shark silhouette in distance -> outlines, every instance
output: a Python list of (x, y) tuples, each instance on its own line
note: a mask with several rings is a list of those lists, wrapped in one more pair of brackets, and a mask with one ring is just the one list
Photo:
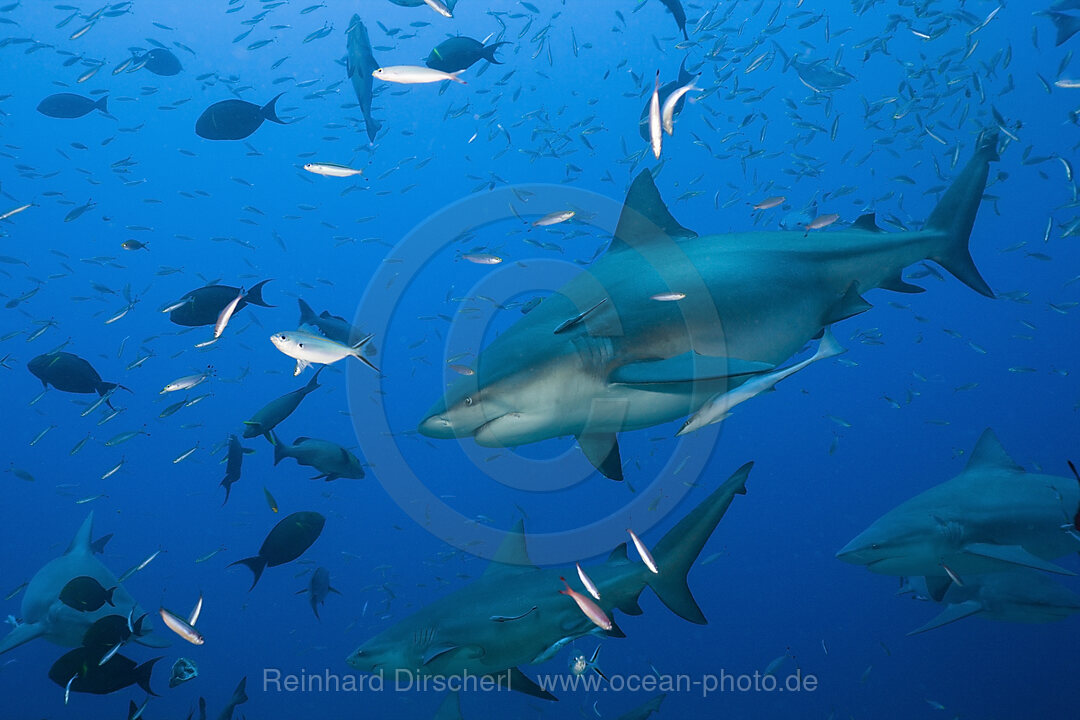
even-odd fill
[[(996, 132), (980, 135), (975, 153), (946, 192), (920, 231), (885, 233), (870, 214), (862, 216), (849, 228), (833, 231), (758, 231), (701, 237), (678, 224), (666, 208), (647, 168), (633, 180), (609, 248), (597, 262), (543, 301), (479, 353), (473, 375), (460, 378), (430, 410), (418, 427), (425, 436), (445, 439), (471, 437), (482, 447), (509, 447), (573, 435), (591, 463), (610, 479), (623, 479), (617, 433), (669, 422), (695, 412), (706, 400), (782, 363), (830, 325), (872, 308), (861, 294), (877, 287), (910, 294), (924, 291), (901, 278), (904, 268), (925, 258), (936, 262), (977, 292), (994, 297), (969, 254), (968, 243), (992, 162), (998, 159)], [(677, 301), (661, 302), (655, 298), (673, 294)]]
[(367, 30), (359, 16), (354, 13), (347, 31), (347, 58), (346, 63), (347, 75), (352, 82), (359, 106), (365, 121), (365, 128), (370, 142), (373, 143), (377, 134), (381, 128), (381, 123), (373, 118), (371, 106), (373, 91), (373, 79), (372, 72), (380, 66), (373, 56), (372, 48)]
[(1010, 458), (991, 429), (985, 429), (961, 474), (922, 493), (889, 511), (837, 553), (840, 559), (886, 575), (944, 577), (962, 583), (970, 575), (1026, 568), (1067, 575), (1076, 574), (1049, 561), (1080, 550), (1080, 478), (1028, 473)]
[(947, 578), (902, 578), (899, 594), (911, 593), (920, 599), (932, 599), (946, 606), (941, 613), (922, 626), (907, 634), (914, 635), (952, 623), (967, 617), (977, 616), (996, 621), (1016, 623), (1046, 623), (1058, 621), (1080, 611), (1080, 595), (1066, 588), (1044, 573), (1024, 568), (1008, 571), (969, 576), (961, 587)]
[[(39, 636), (61, 646), (80, 647), (86, 631), (94, 622), (107, 615), (122, 615), (134, 621), (143, 615), (143, 611), (117, 579), (95, 556), (92, 541), (93, 512), (91, 512), (81, 526), (65, 553), (49, 562), (36, 573), (24, 591), (21, 608), (21, 621), (0, 643), (0, 655)], [(82, 612), (66, 605), (58, 597), (68, 581), (81, 576), (92, 577), (105, 588), (116, 588), (112, 596), (114, 607), (107, 604), (93, 612)], [(148, 647), (168, 647), (170, 642), (152, 634), (149, 620), (144, 620), (145, 634), (132, 636), (132, 640)]]
[[(518, 665), (544, 663), (571, 641), (589, 634), (625, 637), (616, 624), (607, 632), (592, 623), (569, 597), (559, 593), (563, 586), (560, 577), (567, 577), (578, 592), (587, 593), (573, 569), (541, 569), (531, 565), (526, 548), (526, 539), (520, 522), (500, 547), (484, 575), (465, 587), (425, 607), (360, 646), (346, 661), (356, 670), (392, 674), (399, 670), (408, 671), (415, 677), (462, 675), (491, 676), (511, 689), (548, 700), (557, 699), (522, 673)], [(654, 574), (642, 563), (629, 560), (625, 543), (618, 546), (604, 564), (586, 571), (601, 594), (597, 604), (610, 616), (615, 608), (631, 616), (643, 613), (637, 598), (649, 586), (669, 609), (688, 621), (699, 624), (707, 622), (687, 585), (687, 573), (736, 495), (745, 493), (745, 482), (753, 463), (746, 463), (661, 539), (652, 552), (660, 573)]]

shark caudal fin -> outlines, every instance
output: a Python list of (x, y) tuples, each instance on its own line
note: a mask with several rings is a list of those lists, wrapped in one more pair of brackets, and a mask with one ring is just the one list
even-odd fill
[(687, 583), (687, 574), (717, 525), (724, 515), (736, 494), (745, 494), (745, 482), (754, 463), (750, 461), (738, 469), (716, 490), (663, 537), (652, 551), (659, 570), (658, 574), (648, 573), (646, 581), (665, 605), (681, 617), (696, 624), (706, 624), (707, 620), (692, 595)]
[(984, 296), (995, 298), (994, 293), (980, 274), (970, 254), (968, 246), (971, 233), (986, 184), (989, 171), (989, 163), (999, 159), (997, 148), (999, 134), (995, 131), (984, 131), (979, 137), (975, 153), (942, 198), (928, 219), (924, 230), (946, 234), (943, 242), (929, 258), (943, 267), (958, 279)]

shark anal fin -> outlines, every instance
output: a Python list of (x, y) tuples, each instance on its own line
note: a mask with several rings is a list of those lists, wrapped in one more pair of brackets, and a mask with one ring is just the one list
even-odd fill
[(616, 433), (593, 433), (578, 436), (577, 440), (588, 461), (605, 476), (613, 480), (622, 481), (623, 475), (621, 458)]
[(882, 289), (909, 294), (916, 294), (925, 292), (925, 288), (907, 282), (903, 279), (901, 274), (897, 273), (896, 275), (883, 281), (879, 285)]
[(929, 622), (906, 634), (909, 636), (928, 631), (956, 621), (980, 612), (983, 610), (983, 606), (978, 602), (974, 600), (970, 600), (961, 603), (948, 605), (947, 608)]
[(951, 578), (938, 576), (927, 576), (925, 579), (928, 593), (935, 602), (941, 602), (944, 596), (952, 582)]
[(500, 687), (507, 686), (512, 690), (545, 700), (558, 701), (557, 697), (545, 690), (523, 673), (516, 667), (512, 667), (488, 677), (494, 677)]
[(859, 294), (857, 283), (853, 282), (842, 297), (828, 310), (821, 324), (826, 326), (844, 320), (871, 309), (872, 305)]
[(1052, 573), (1064, 575), (1076, 575), (1076, 573), (1034, 555), (1019, 545), (998, 545), (987, 543), (975, 543), (964, 546), (963, 553), (999, 561), (1008, 565), (1027, 567)]

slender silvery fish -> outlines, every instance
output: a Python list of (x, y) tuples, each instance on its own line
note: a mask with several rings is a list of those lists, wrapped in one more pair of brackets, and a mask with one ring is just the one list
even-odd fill
[(574, 217), (576, 212), (572, 210), (566, 211), (558, 211), (550, 213), (533, 222), (531, 226), (538, 227), (549, 226), (564, 222)]
[(690, 83), (677, 89), (668, 96), (664, 103), (661, 111), (662, 125), (665, 132), (669, 135), (673, 134), (674, 113), (676, 105), (687, 92), (700, 89), (695, 86), (693, 80)]
[(362, 174), (362, 169), (356, 169), (343, 165), (333, 163), (317, 162), (304, 164), (303, 168), (309, 172), (329, 177), (345, 178)]
[(195, 645), (200, 645), (204, 644), (205, 640), (203, 636), (191, 623), (175, 614), (161, 606), (159, 612), (165, 625), (183, 639)]
[(468, 83), (457, 76), (464, 71), (457, 71), (453, 73), (449, 73), (421, 66), (399, 65), (401, 66), (386, 66), (375, 69), (372, 73), (373, 77), (386, 81), (402, 84), (424, 84), (450, 80), (464, 85)]
[(210, 370), (203, 373), (186, 376), (173, 381), (166, 385), (159, 394), (163, 394), (190, 389), (198, 385), (207, 380), (210, 376)]
[(656, 159), (660, 158), (662, 146), (662, 132), (661, 109), (659, 98), (660, 80), (660, 72), (657, 70), (655, 81), (654, 91), (651, 98), (649, 112), (649, 128), (650, 140), (653, 153)]
[(280, 352), (298, 361), (293, 375), (298, 375), (310, 364), (331, 364), (351, 355), (378, 372), (377, 368), (362, 354), (362, 348), (373, 337), (369, 335), (352, 346), (346, 345), (321, 336), (297, 330), (274, 333), (270, 339)]
[(440, 0), (424, 0), (425, 3), (432, 9), (441, 15), (447, 18), (453, 18), (452, 12), (446, 4)]
[(579, 578), (591, 596), (597, 600), (601, 598), (599, 591), (594, 583), (585, 572), (579, 563), (576, 563), (576, 567)]
[(244, 297), (244, 289), (241, 288), (236, 297), (225, 306), (220, 313), (215, 324), (214, 333), (214, 340), (218, 339), (223, 332), (235, 311), (239, 303)]
[(642, 560), (651, 572), (655, 574), (659, 574), (658, 568), (650, 552), (633, 530), (627, 529), (628, 532), (638, 553)]

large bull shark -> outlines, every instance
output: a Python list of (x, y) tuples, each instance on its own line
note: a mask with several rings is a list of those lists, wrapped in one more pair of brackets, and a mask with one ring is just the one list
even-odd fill
[(420, 433), (437, 439), (472, 437), (483, 447), (517, 446), (560, 436), (574, 436), (592, 464), (613, 480), (623, 478), (616, 433), (665, 423), (695, 412), (707, 399), (783, 362), (830, 325), (870, 309), (862, 294), (877, 287), (911, 294), (924, 290), (901, 279), (904, 268), (918, 261), (932, 259), (980, 294), (994, 297), (968, 252), (968, 242), (988, 176), (989, 163), (997, 159), (997, 134), (981, 134), (976, 150), (920, 231), (886, 233), (876, 226), (873, 215), (863, 215), (848, 229), (813, 233), (790, 231), (736, 233), (701, 237), (678, 224), (665, 207), (648, 169), (641, 172), (631, 185), (609, 249), (596, 263), (543, 301), (480, 352), (473, 375), (459, 379), (419, 425)]
[[(548, 700), (557, 699), (519, 671), (518, 665), (545, 662), (569, 642), (589, 634), (604, 633), (585, 616), (572, 599), (561, 594), (561, 575), (571, 580), (578, 592), (587, 593), (572, 569), (541, 569), (532, 565), (527, 554), (525, 537), (520, 524), (502, 545), (481, 579), (427, 606), (360, 646), (346, 661), (356, 670), (394, 675), (399, 671), (411, 673), (410, 678), (437, 676), (491, 676), (515, 690)], [(625, 542), (615, 549), (604, 564), (586, 571), (600, 593), (597, 603), (610, 617), (615, 608), (629, 615), (642, 614), (637, 597), (649, 586), (669, 609), (690, 622), (704, 625), (707, 621), (687, 585), (687, 573), (737, 493), (745, 495), (745, 482), (753, 464), (746, 463), (661, 539), (652, 552), (659, 574), (652, 573), (645, 564), (629, 560)], [(616, 624), (607, 635), (623, 637)]]
[[(82, 525), (64, 554), (48, 563), (37, 572), (26, 587), (22, 601), (20, 622), (0, 643), (0, 655), (39, 636), (60, 646), (73, 647), (81, 646), (87, 629), (96, 621), (107, 615), (122, 615), (136, 621), (143, 614), (142, 610), (117, 579), (95, 556), (92, 541), (93, 513), (91, 512)], [(66, 605), (58, 597), (68, 581), (81, 576), (92, 577), (105, 588), (116, 588), (112, 596), (113, 607), (107, 604), (93, 612), (82, 612)], [(170, 643), (150, 632), (150, 623), (146, 619), (142, 624), (146, 632), (132, 639), (150, 647), (167, 647)]]
[(885, 575), (943, 577), (956, 581), (970, 575), (1026, 568), (1067, 575), (1076, 574), (1049, 561), (1080, 550), (1080, 477), (1068, 478), (1026, 472), (1011, 459), (992, 430), (987, 428), (982, 435), (961, 474), (910, 499), (882, 516), (837, 553), (840, 559)]

